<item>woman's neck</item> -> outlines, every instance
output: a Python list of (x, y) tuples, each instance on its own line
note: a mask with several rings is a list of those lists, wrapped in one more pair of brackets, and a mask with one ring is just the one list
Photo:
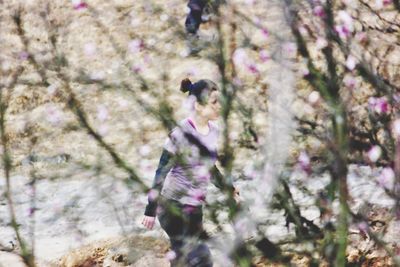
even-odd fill
[(197, 115), (198, 114), (194, 114), (192, 117), (192, 119), (196, 127), (196, 130), (200, 133), (205, 135), (208, 134), (210, 129), (209, 128), (208, 119)]

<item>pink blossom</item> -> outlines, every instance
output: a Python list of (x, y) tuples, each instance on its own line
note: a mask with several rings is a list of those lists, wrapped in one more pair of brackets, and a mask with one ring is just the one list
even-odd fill
[(382, 97), (378, 98), (374, 97), (370, 97), (368, 101), (370, 109), (375, 112), (379, 114), (385, 114), (389, 113), (390, 107), (389, 103), (387, 101), (386, 97)]
[(56, 84), (52, 84), (47, 87), (47, 91), (49, 95), (54, 95), (57, 90), (58, 86)]
[(136, 64), (133, 66), (132, 67), (132, 71), (137, 74), (138, 74), (142, 71), (142, 67), (140, 65)]
[(97, 50), (96, 45), (95, 43), (86, 43), (84, 46), (84, 51), (85, 55), (90, 57), (95, 55)]
[(86, 9), (88, 7), (87, 3), (83, 2), (85, 1), (79, 0), (72, 0), (73, 7), (75, 10), (79, 10)]
[(255, 0), (245, 0), (245, 4), (248, 5), (254, 5), (255, 4)]
[(361, 223), (360, 221), (357, 225), (358, 228), (361, 232), (366, 233), (368, 232), (369, 226), (367, 222), (363, 221)]
[(399, 138), (400, 136), (400, 118), (397, 118), (392, 124), (392, 129), (393, 135), (397, 138)]
[(149, 65), (150, 64), (152, 63), (152, 59), (150, 55), (151, 54), (145, 54), (144, 57), (144, 62)]
[(344, 25), (351, 31), (353, 31), (354, 26), (353, 23), (353, 19), (348, 12), (344, 10), (340, 10), (338, 13), (338, 18), (343, 24)]
[(109, 130), (108, 126), (104, 124), (101, 124), (98, 128), (98, 133), (102, 136), (104, 136), (108, 134)]
[(233, 79), (233, 83), (235, 86), (239, 86), (237, 87), (243, 86), (243, 83), (239, 77), (235, 76)]
[(99, 105), (97, 108), (97, 116), (98, 120), (102, 121), (102, 122), (106, 120), (108, 117), (108, 112), (107, 108), (103, 105)]
[(392, 168), (388, 167), (387, 167), (383, 169), (381, 173), (378, 177), (377, 180), (379, 186), (386, 189), (390, 189), (393, 187), (395, 178), (395, 174)]
[(328, 46), (328, 43), (326, 39), (321, 37), (318, 37), (316, 41), (316, 48), (319, 50), (324, 48)]
[(312, 104), (316, 104), (320, 99), (320, 93), (318, 91), (314, 91), (310, 93), (308, 97), (308, 101)]
[(346, 67), (350, 70), (354, 70), (356, 66), (356, 61), (355, 57), (354, 57), (351, 55), (349, 55), (346, 60), (346, 64), (345, 62)]
[(28, 211), (28, 216), (31, 217), (34, 215), (36, 209), (34, 207), (30, 207)]
[(60, 110), (56, 107), (55, 106), (51, 106), (49, 107), (48, 107), (46, 111), (47, 111), (47, 119), (51, 124), (55, 125), (59, 124), (62, 120), (62, 114)]
[(355, 38), (358, 42), (363, 43), (367, 41), (368, 40), (368, 36), (366, 32), (358, 32), (357, 34), (356, 32)]
[(305, 77), (310, 74), (310, 72), (308, 66), (306, 64), (302, 64), (299, 69), (299, 71), (303, 77)]
[(154, 201), (159, 196), (159, 192), (157, 190), (153, 189), (151, 189), (148, 193), (148, 198), (150, 201)]
[(354, 76), (347, 74), (346, 74), (343, 80), (344, 85), (350, 89), (354, 89), (356, 85), (356, 81), (354, 77)]
[(131, 40), (128, 45), (128, 48), (131, 53), (137, 53), (141, 52), (144, 48), (144, 44), (143, 40), (137, 39), (133, 39), (135, 40)]
[(149, 155), (151, 151), (151, 149), (149, 145), (144, 145), (140, 147), (139, 152), (140, 156), (145, 157)]
[(245, 64), (248, 60), (248, 56), (246, 52), (243, 48), (237, 48), (233, 54), (233, 60), (234, 64), (238, 66), (239, 65)]
[(393, 96), (393, 98), (396, 103), (400, 103), (400, 94), (398, 93), (394, 93)]
[(323, 18), (327, 17), (326, 16), (325, 10), (324, 10), (323, 6), (319, 5), (318, 5), (314, 7), (313, 10), (313, 14), (316, 16)]
[(259, 71), (256, 65), (257, 64), (251, 63), (249, 64), (247, 64), (247, 68), (249, 71), (250, 72), (253, 74), (259, 74)]
[(381, 147), (376, 145), (372, 147), (371, 148), (367, 153), (368, 157), (371, 162), (375, 162), (381, 157), (382, 151)]
[(205, 192), (203, 190), (199, 189), (193, 189), (189, 191), (189, 195), (195, 200), (199, 201), (200, 202), (204, 201), (206, 196), (205, 197)]
[(267, 38), (269, 37), (269, 32), (266, 28), (262, 28), (261, 32), (264, 37)]
[(310, 158), (306, 152), (302, 151), (299, 156), (298, 159), (298, 164), (301, 169), (302, 170), (308, 174), (312, 173), (311, 172)]
[(129, 105), (129, 101), (128, 101), (125, 99), (120, 99), (118, 102), (118, 103), (121, 108), (127, 108)]
[(172, 250), (168, 251), (165, 255), (165, 258), (170, 261), (174, 260), (176, 257), (176, 253)]
[(345, 39), (348, 37), (350, 37), (351, 32), (346, 26), (342, 25), (336, 25), (334, 28), (337, 33), (338, 33), (340, 38)]
[(390, 0), (376, 0), (375, 3), (375, 8), (377, 9), (381, 9), (385, 6), (389, 5), (393, 2)]
[(183, 212), (187, 214), (190, 214), (194, 212), (196, 208), (195, 206), (189, 205), (185, 205), (183, 209)]
[(307, 36), (308, 32), (306, 28), (307, 27), (302, 26), (301, 25), (298, 29), (301, 35), (306, 36)]
[(259, 56), (261, 61), (264, 62), (268, 61), (270, 58), (270, 57), (269, 53), (265, 50), (264, 49), (259, 52)]
[(169, 16), (168, 15), (164, 13), (165, 14), (160, 15), (160, 20), (164, 22), (166, 22), (169, 18)]
[(287, 42), (283, 44), (283, 48), (284, 52), (289, 54), (293, 54), (297, 52), (297, 47), (296, 43), (292, 42)]
[(29, 57), (29, 53), (25, 51), (23, 51), (19, 53), (19, 59), (23, 61), (27, 60)]
[(248, 179), (252, 180), (256, 178), (257, 176), (257, 172), (254, 167), (253, 165), (248, 165), (250, 166), (246, 166), (243, 171), (244, 176)]

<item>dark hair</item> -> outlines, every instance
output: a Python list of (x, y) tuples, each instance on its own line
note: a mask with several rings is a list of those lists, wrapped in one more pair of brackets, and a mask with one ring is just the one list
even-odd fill
[(189, 95), (194, 95), (196, 98), (197, 102), (198, 102), (203, 105), (207, 103), (208, 99), (208, 97), (213, 91), (217, 91), (219, 90), (217, 84), (210, 80), (206, 79), (202, 79), (194, 83), (191, 82), (189, 78), (186, 78), (181, 81), (181, 85), (180, 90), (185, 93), (189, 91)]

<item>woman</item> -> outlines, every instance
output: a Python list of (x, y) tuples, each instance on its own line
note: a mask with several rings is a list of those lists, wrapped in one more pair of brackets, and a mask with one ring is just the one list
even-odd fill
[(194, 114), (180, 122), (171, 132), (165, 143), (153, 184), (148, 196), (149, 201), (142, 224), (149, 229), (153, 229), (158, 203), (160, 207), (158, 217), (162, 228), (168, 234), (175, 257), (171, 262), (171, 266), (212, 266), (211, 254), (206, 244), (202, 241), (206, 236), (203, 230), (202, 219), (203, 215), (202, 208), (205, 199), (207, 186), (209, 181), (213, 182), (219, 188), (228, 188), (231, 192), (235, 191), (231, 181), (224, 181), (223, 177), (216, 167), (218, 130), (217, 125), (212, 122), (220, 116), (220, 93), (216, 84), (209, 80), (201, 80), (193, 84), (188, 78), (181, 82), (181, 91), (189, 93), (189, 97), (194, 98)]

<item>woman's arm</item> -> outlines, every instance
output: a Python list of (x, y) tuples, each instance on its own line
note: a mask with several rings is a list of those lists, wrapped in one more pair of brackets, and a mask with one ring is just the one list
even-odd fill
[(149, 193), (148, 200), (148, 205), (146, 206), (145, 213), (144, 213), (146, 216), (155, 217), (156, 213), (158, 197), (159, 196), (165, 180), (165, 178), (172, 167), (174, 163), (173, 162), (173, 154), (165, 149), (163, 149), (162, 155), (161, 155), (156, 173), (153, 181), (152, 188), (151, 190), (155, 190), (156, 197), (154, 197), (150, 194)]

